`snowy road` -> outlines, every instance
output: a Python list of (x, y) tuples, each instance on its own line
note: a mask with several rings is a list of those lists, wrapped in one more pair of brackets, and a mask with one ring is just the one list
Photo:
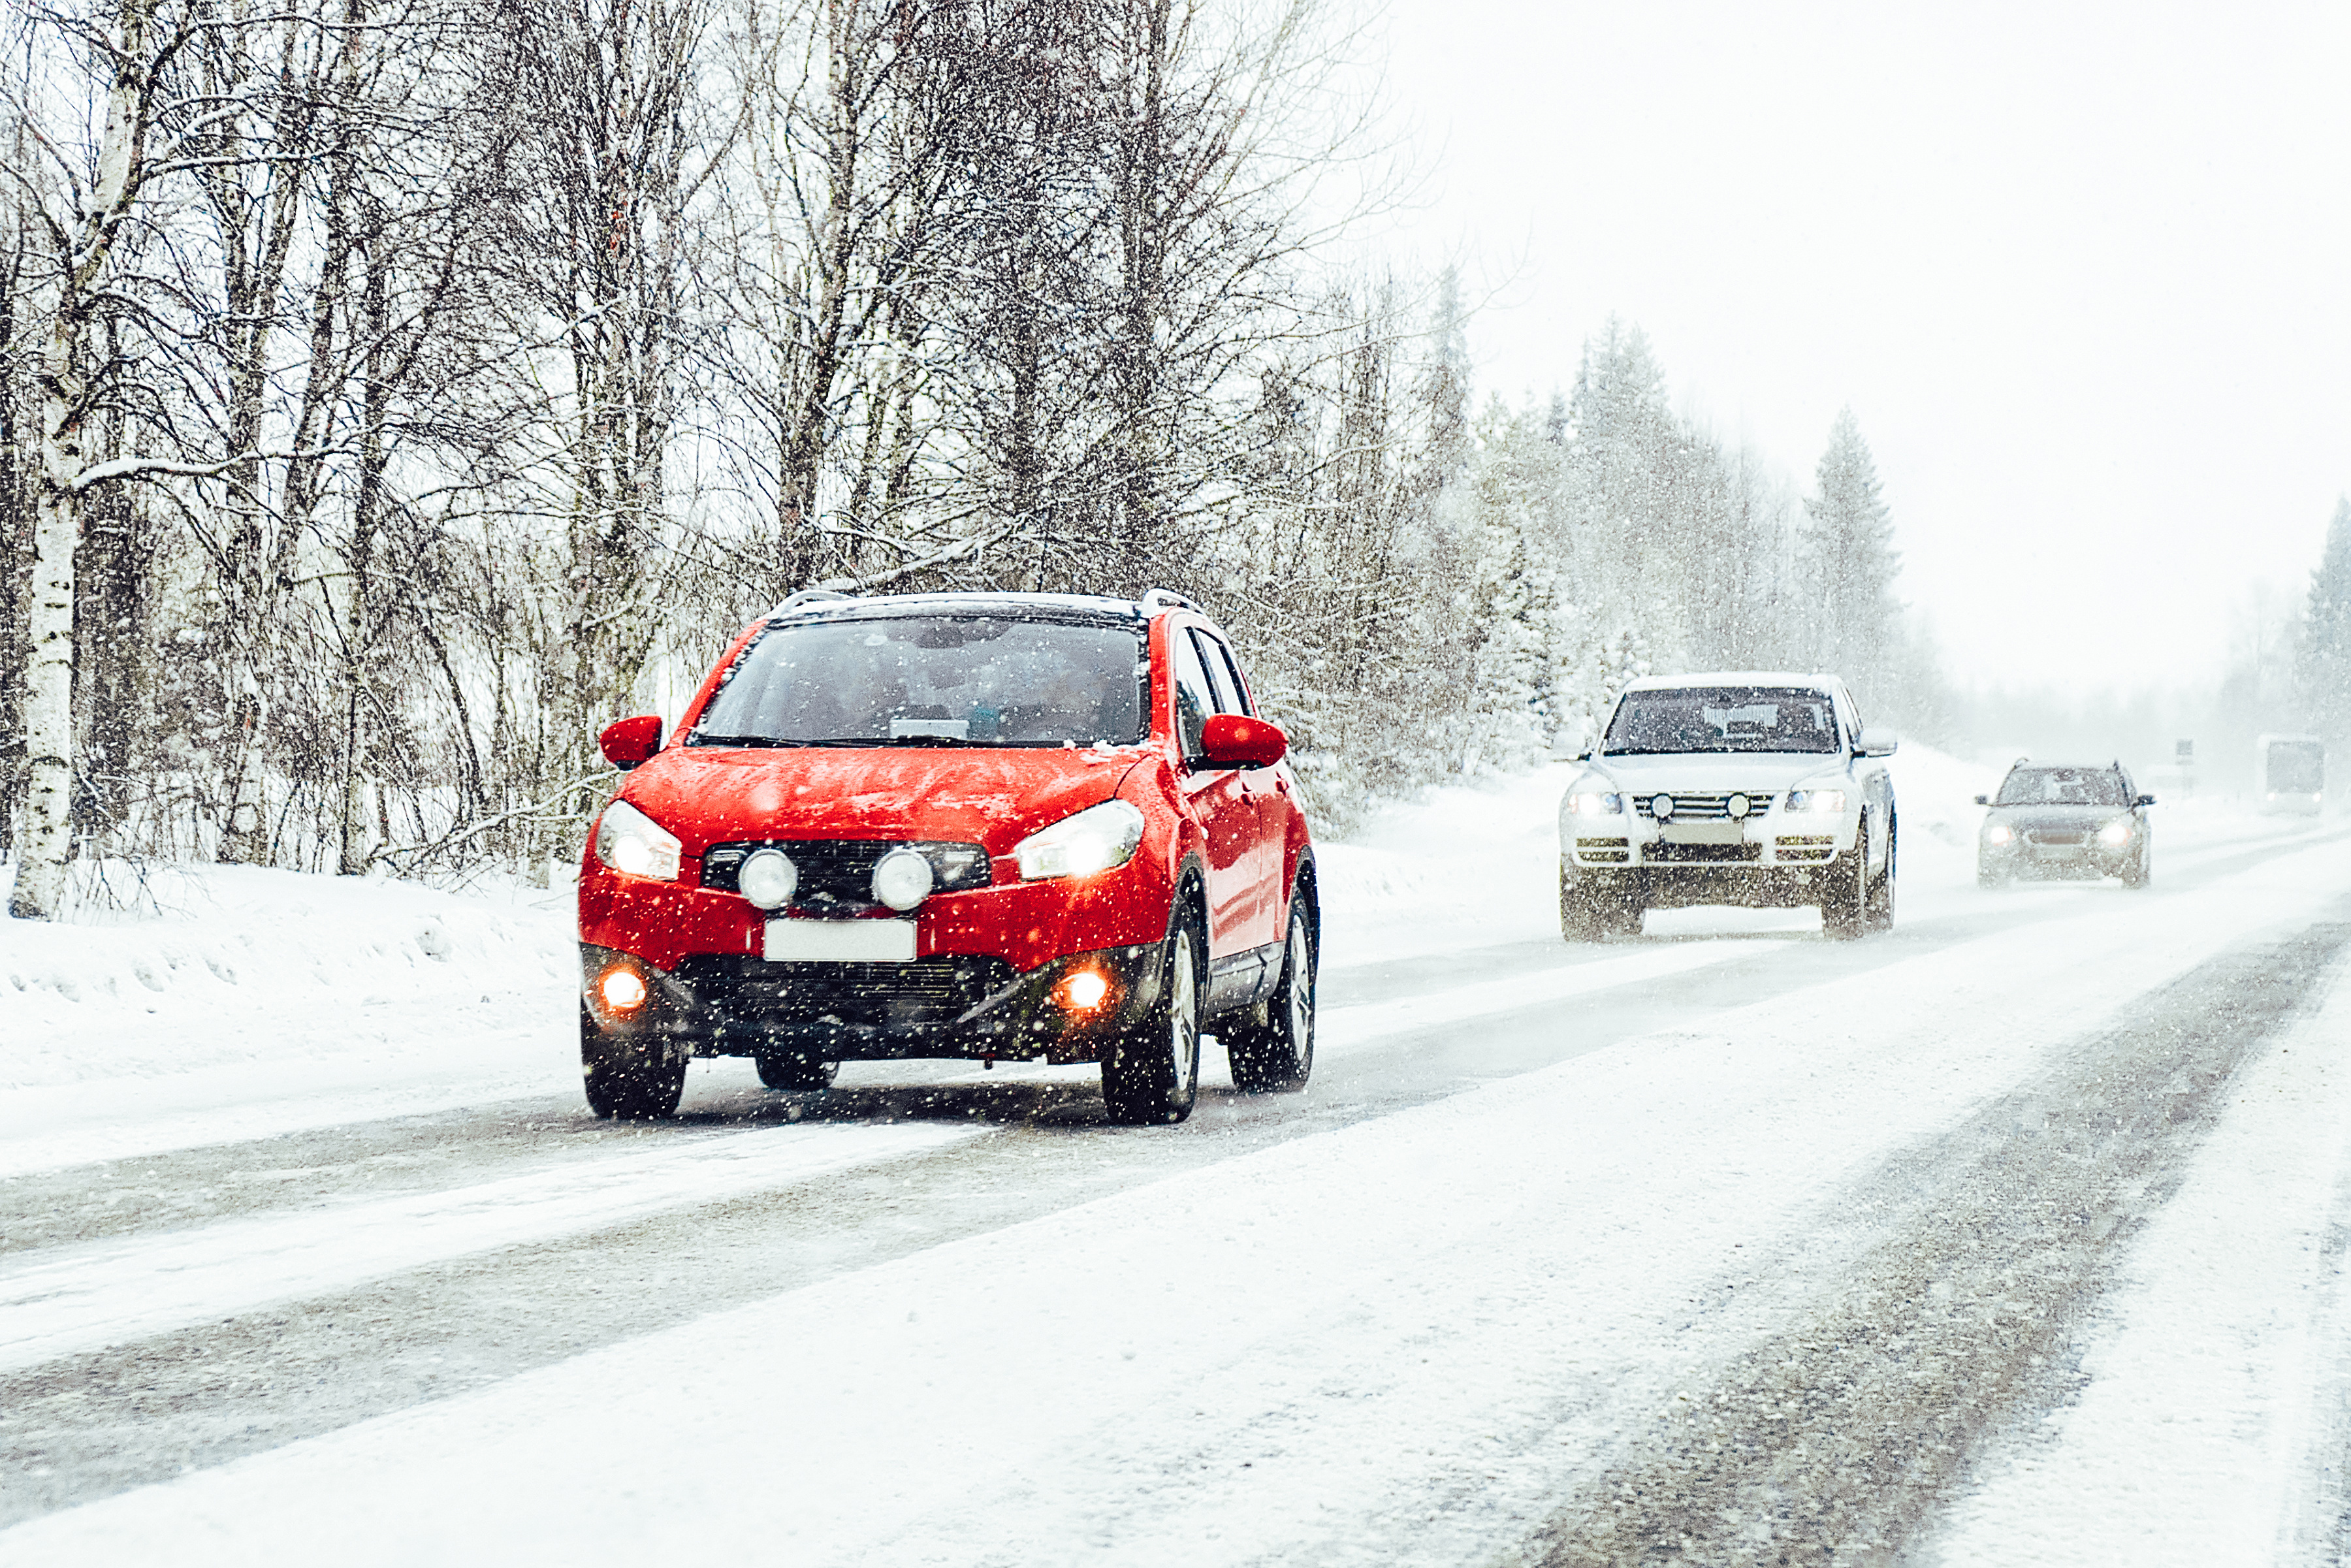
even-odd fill
[[(1641, 940), (1573, 948), (1543, 933), (1545, 863), (1508, 871), (1548, 779), (1499, 804), (1475, 918), (1455, 918), (1441, 870), (1367, 850), (1332, 858), (1333, 886), (1384, 893), (1395, 919), (1332, 924), (1321, 1062), (1304, 1096), (1249, 1098), (1215, 1087), (1180, 1129), (1109, 1128), (1088, 1070), (865, 1068), (820, 1098), (766, 1094), (743, 1063), (697, 1067), (678, 1124), (623, 1129), (591, 1123), (555, 1064), (535, 1080), (509, 1055), (342, 1099), (138, 1087), (111, 1124), (88, 1084), (36, 1082), (0, 1101), (0, 1562), (638, 1561), (691, 1540), (705, 1557), (821, 1563), (2271, 1563), (2337, 1561), (2346, 1542), (2345, 1244), (2351, 1232), (2351, 831), (2211, 819), (2165, 841), (2157, 885), (1978, 890), (1917, 809), (1898, 930), (1859, 945), (1825, 943), (1809, 917), (1677, 911)], [(226, 1135), (193, 1133), (222, 1099)]]

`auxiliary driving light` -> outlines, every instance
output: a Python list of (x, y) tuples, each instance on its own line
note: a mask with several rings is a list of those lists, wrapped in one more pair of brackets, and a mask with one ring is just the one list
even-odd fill
[(1111, 991), (1111, 982), (1100, 970), (1087, 968), (1076, 971), (1062, 981), (1060, 988), (1062, 1005), (1073, 1012), (1091, 1012), (1098, 1009), (1108, 1000)]
[(755, 851), (743, 861), (737, 873), (737, 890), (755, 906), (764, 910), (777, 909), (789, 903), (797, 889), (797, 867), (786, 854), (770, 847)]
[(643, 977), (632, 968), (624, 965), (615, 964), (605, 970), (599, 977), (597, 983), (598, 995), (607, 1009), (617, 1015), (632, 1013), (643, 1007), (649, 998), (649, 989)]
[(877, 901), (901, 913), (919, 905), (934, 889), (935, 874), (928, 860), (916, 851), (902, 847), (888, 852), (876, 864), (871, 877), (872, 891)]

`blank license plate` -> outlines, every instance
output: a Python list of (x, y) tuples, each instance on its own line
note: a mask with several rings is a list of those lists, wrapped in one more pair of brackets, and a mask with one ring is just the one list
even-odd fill
[(828, 962), (912, 962), (915, 956), (915, 923), (887, 919), (837, 921), (773, 919), (766, 923), (763, 956), (770, 962), (812, 961)]

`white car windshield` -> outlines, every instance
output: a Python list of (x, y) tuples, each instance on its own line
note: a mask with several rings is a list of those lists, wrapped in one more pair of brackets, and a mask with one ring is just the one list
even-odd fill
[(1050, 746), (1134, 743), (1144, 737), (1147, 666), (1139, 628), (1004, 617), (934, 615), (828, 621), (771, 626), (734, 665), (688, 740), (706, 746)]
[(2125, 803), (2121, 780), (2112, 770), (2052, 767), (2013, 768), (2004, 780), (1993, 804), (2001, 806), (2037, 805), (2119, 807)]
[(1606, 753), (1621, 755), (1708, 753), (1833, 753), (1840, 749), (1833, 701), (1826, 693), (1806, 688), (1722, 686), (1645, 690), (1625, 694), (1613, 716), (1602, 747)]

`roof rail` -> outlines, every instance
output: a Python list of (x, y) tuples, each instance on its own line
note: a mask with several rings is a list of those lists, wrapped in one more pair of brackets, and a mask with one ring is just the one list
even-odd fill
[(1140, 599), (1139, 604), (1146, 618), (1167, 610), (1181, 609), (1205, 614), (1202, 607), (1189, 598), (1165, 589), (1154, 587), (1146, 591)]
[(811, 587), (793, 593), (770, 609), (763, 619), (770, 619), (810, 604), (853, 600), (856, 595), (835, 591)]

